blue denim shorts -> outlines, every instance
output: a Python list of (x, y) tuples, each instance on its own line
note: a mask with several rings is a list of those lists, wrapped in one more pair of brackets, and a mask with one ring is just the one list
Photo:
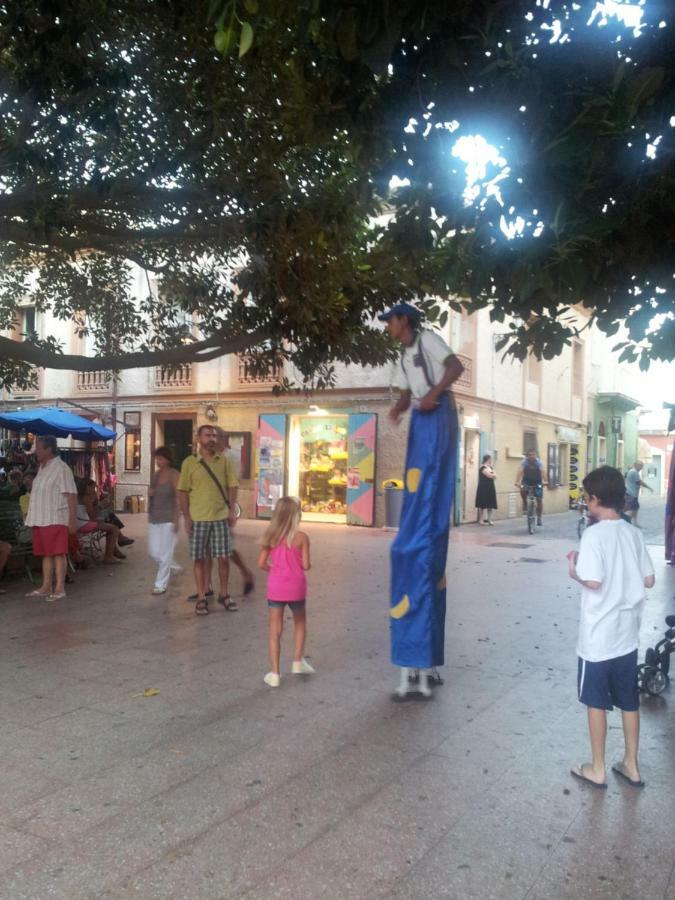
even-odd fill
[(630, 653), (620, 657), (598, 662), (591, 662), (578, 658), (578, 695), (580, 702), (591, 708), (612, 710), (614, 706), (623, 711), (635, 711), (639, 709), (639, 693), (637, 681), (637, 649)]
[(283, 609), (286, 605), (292, 610), (305, 610), (306, 599), (295, 601), (277, 601), (268, 599), (268, 606), (270, 609), (279, 608)]

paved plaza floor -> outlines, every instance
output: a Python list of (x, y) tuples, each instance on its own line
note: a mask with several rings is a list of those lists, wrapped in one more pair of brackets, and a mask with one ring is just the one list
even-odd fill
[[(571, 779), (569, 765), (588, 759), (585, 715), (575, 696), (578, 589), (567, 579), (564, 553), (574, 546), (574, 516), (548, 517), (543, 529), (530, 538), (521, 519), (486, 528), (464, 526), (453, 533), (448, 562), (447, 666), (431, 701), (392, 702), (397, 676), (388, 659), (388, 532), (310, 524), (314, 565), (310, 578), (308, 654), (318, 673), (310, 678), (290, 675), (290, 634), (285, 636), (282, 687), (266, 688), (266, 610), (263, 581), (237, 614), (220, 610), (199, 619), (184, 598), (192, 586), (189, 572), (178, 575), (166, 597), (150, 596), (154, 571), (146, 556), (145, 516), (128, 516), (128, 530), (137, 540), (123, 565), (80, 572), (65, 601), (52, 604), (24, 597), (26, 582), (10, 581), (0, 604), (0, 897), (4, 900), (104, 898), (228, 898), (314, 900), (321, 898), (479, 898), (653, 900), (675, 899), (675, 688), (643, 703), (642, 767), (647, 786), (641, 793), (608, 774), (609, 790), (598, 792)], [(675, 612), (675, 573), (664, 565), (662, 548), (652, 547), (658, 575), (643, 622), (641, 653), (661, 636), (664, 614)], [(263, 523), (240, 522), (238, 545), (252, 564)], [(621, 756), (620, 719), (612, 714), (608, 742), (609, 762)], [(187, 563), (184, 538), (177, 557)]]

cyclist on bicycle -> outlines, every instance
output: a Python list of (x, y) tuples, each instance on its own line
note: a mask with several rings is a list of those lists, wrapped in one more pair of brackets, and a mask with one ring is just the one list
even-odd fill
[(527, 514), (527, 498), (529, 489), (533, 488), (536, 501), (537, 525), (542, 527), (543, 500), (544, 470), (542, 461), (537, 456), (536, 450), (531, 449), (526, 452), (526, 458), (521, 462), (519, 469), (519, 479), (515, 484), (520, 490), (523, 506), (523, 513)]

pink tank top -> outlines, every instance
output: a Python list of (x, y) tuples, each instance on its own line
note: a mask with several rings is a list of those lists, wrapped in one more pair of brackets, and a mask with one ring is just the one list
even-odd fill
[(297, 547), (289, 548), (284, 540), (279, 544), (270, 550), (269, 561), (272, 567), (268, 575), (267, 596), (268, 600), (283, 602), (296, 602), (306, 599), (307, 585), (306, 575), (301, 565), (302, 557), (301, 549)]

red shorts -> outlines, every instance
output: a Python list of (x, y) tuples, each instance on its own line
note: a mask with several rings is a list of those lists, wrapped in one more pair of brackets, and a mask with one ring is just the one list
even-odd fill
[(32, 530), (32, 538), (33, 554), (36, 556), (54, 556), (67, 555), (68, 551), (69, 535), (68, 525), (50, 525), (48, 526), (34, 526)]

